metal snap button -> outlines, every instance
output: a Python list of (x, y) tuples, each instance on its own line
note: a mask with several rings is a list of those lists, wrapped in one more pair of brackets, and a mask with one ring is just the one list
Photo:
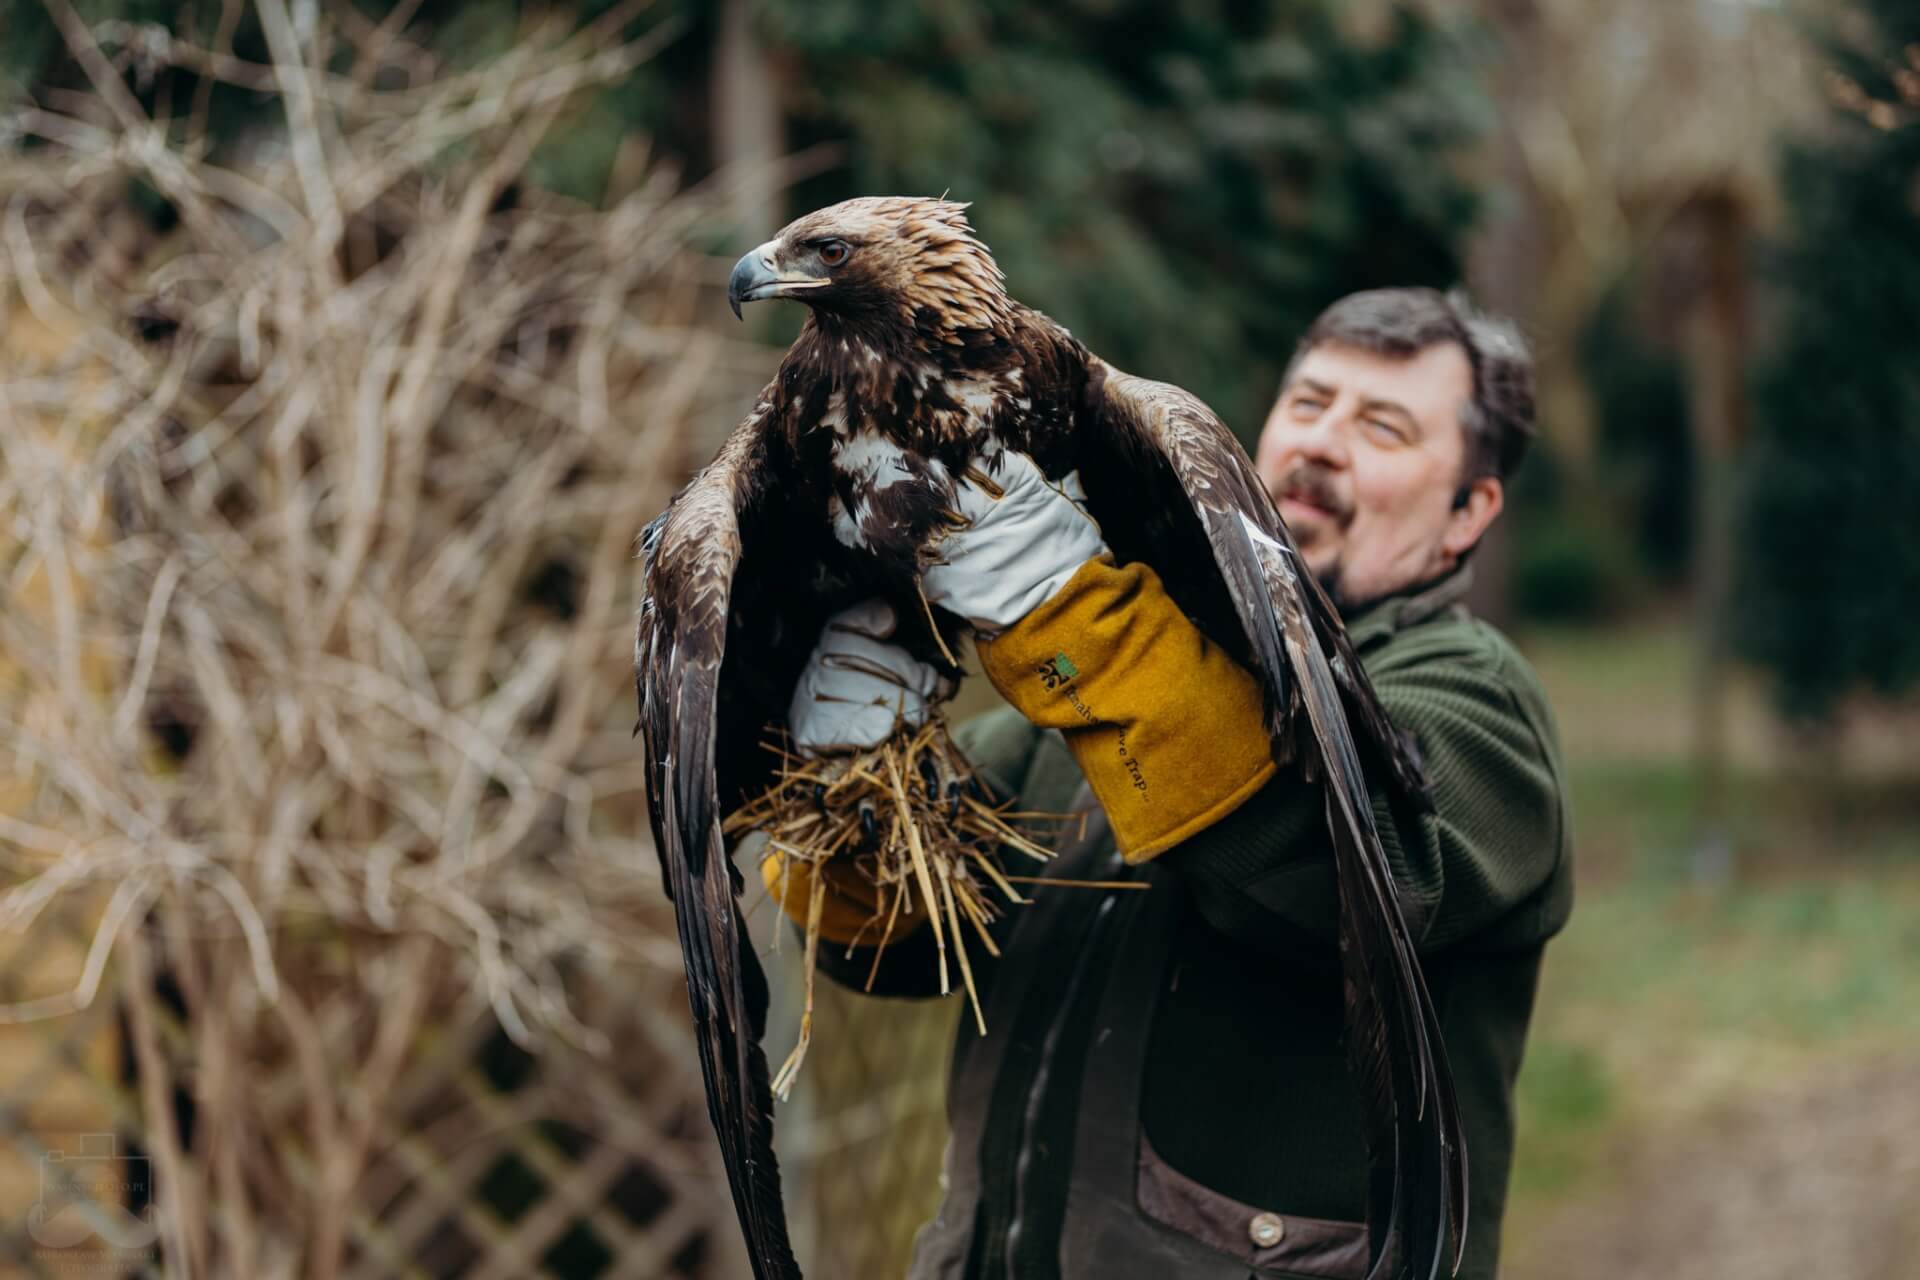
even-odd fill
[(1251, 1219), (1248, 1230), (1252, 1242), (1259, 1248), (1269, 1248), (1277, 1244), (1283, 1239), (1285, 1232), (1285, 1224), (1283, 1218), (1271, 1213), (1260, 1213)]

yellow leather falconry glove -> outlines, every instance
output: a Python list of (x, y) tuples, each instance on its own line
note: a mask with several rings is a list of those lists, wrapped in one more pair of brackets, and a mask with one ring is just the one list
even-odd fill
[(1029, 457), (1008, 452), (996, 455), (989, 487), (965, 480), (959, 486), (961, 513), (972, 522), (937, 545), (945, 561), (928, 569), (922, 579), (929, 599), (974, 621), (983, 671), (1007, 700), (1038, 726), (1060, 730), (1109, 821), (1121, 854), (1133, 863), (1150, 859), (1213, 824), (1259, 790), (1274, 774), (1258, 681), (1188, 621), (1149, 565), (1115, 566), (1084, 504), (1076, 474), (1049, 483)]
[[(872, 946), (880, 943), (883, 929), (875, 924), (876, 917), (892, 912), (891, 897), (883, 905), (878, 888), (849, 861), (836, 855), (824, 865), (819, 937), (825, 942), (844, 945), (858, 941)], [(760, 864), (763, 883), (787, 915), (804, 929), (808, 925), (816, 873), (813, 864), (775, 853)], [(907, 893), (893, 922), (891, 937), (896, 940), (918, 929), (927, 919), (918, 894), (902, 888)]]
[(1005, 698), (1038, 726), (1059, 729), (1104, 810), (1122, 856), (1132, 863), (1150, 859), (1218, 821), (1258, 790), (1274, 773), (1257, 681), (1187, 620), (1150, 567), (1136, 563), (1121, 568), (1102, 558), (1084, 564), (1057, 594), (997, 638), (978, 642), (983, 670)]

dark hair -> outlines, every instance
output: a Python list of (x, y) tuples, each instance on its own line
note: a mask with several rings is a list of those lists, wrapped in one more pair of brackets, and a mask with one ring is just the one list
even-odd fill
[(1534, 376), (1531, 354), (1516, 324), (1477, 310), (1460, 291), (1447, 294), (1429, 288), (1391, 288), (1354, 293), (1335, 302), (1318, 317), (1297, 346), (1282, 383), (1289, 382), (1303, 356), (1326, 342), (1349, 346), (1397, 359), (1411, 358), (1430, 347), (1447, 342), (1458, 343), (1467, 356), (1473, 375), (1473, 392), (1460, 414), (1466, 450), (1460, 483), (1462, 494), (1474, 480), (1487, 475), (1506, 481), (1520, 465), (1536, 433)]

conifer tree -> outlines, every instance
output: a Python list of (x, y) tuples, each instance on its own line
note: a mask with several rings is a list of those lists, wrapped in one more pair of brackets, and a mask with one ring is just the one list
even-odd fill
[(1824, 135), (1787, 144), (1780, 161), (1791, 226), (1772, 258), (1778, 338), (1756, 374), (1755, 433), (1747, 454), (1739, 543), (1744, 562), (1738, 643), (1776, 676), (1783, 706), (1816, 717), (1854, 690), (1896, 695), (1920, 683), (1920, 508), (1920, 170), (1920, 9), (1908, 0), (1862, 0), (1847, 37), (1831, 40), (1829, 86), (1835, 117)]

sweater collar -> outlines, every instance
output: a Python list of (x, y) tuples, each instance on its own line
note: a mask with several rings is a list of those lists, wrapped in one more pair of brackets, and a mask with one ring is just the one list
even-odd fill
[(1343, 618), (1356, 651), (1406, 628), (1443, 614), (1466, 615), (1464, 600), (1472, 581), (1471, 565), (1463, 565), (1438, 578), (1410, 587), (1399, 593), (1362, 605), (1358, 611)]

